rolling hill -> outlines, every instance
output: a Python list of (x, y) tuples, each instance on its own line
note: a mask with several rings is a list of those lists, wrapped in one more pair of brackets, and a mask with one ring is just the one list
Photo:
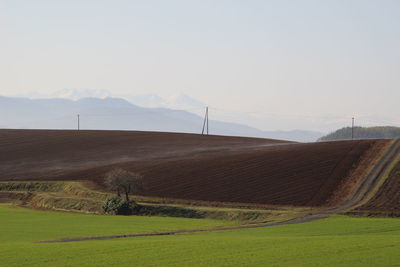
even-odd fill
[(301, 144), (269, 139), (246, 138), (219, 136), (206, 136), (187, 134), (151, 132), (104, 131), (0, 130), (0, 180), (89, 180), (102, 187), (103, 175), (115, 166), (142, 173), (145, 177), (145, 190), (136, 193), (147, 196), (204, 201), (230, 202), (285, 205), (304, 205), (319, 206), (331, 203), (339, 187), (344, 185), (357, 166), (377, 156), (388, 141), (384, 140), (369, 140), (313, 143)]

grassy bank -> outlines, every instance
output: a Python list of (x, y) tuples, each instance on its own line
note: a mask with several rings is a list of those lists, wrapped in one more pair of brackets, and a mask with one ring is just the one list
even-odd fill
[[(84, 183), (63, 181), (58, 182), (48, 181), (11, 181), (9, 182), (0, 182), (0, 199), (3, 197), (8, 202), (13, 202), (26, 207), (45, 209), (60, 211), (70, 211), (84, 213), (101, 214), (104, 201), (113, 194), (96, 191), (89, 188)], [(312, 211), (312, 208), (276, 207), (241, 207), (234, 207), (234, 204), (223, 204), (219, 207), (212, 203), (208, 206), (199, 205), (204, 203), (195, 203), (145, 197), (132, 196), (132, 198), (144, 207), (138, 215), (147, 216), (159, 216), (224, 220), (228, 220), (246, 224), (253, 223), (270, 223), (281, 221), (289, 220), (296, 217), (300, 217)]]

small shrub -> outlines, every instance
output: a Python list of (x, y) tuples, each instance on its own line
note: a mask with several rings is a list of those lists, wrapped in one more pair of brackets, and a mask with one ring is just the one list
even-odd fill
[(102, 207), (104, 213), (108, 214), (119, 215), (128, 215), (137, 214), (140, 210), (141, 206), (138, 205), (135, 201), (131, 200), (127, 201), (122, 199), (121, 197), (116, 196), (107, 199)]

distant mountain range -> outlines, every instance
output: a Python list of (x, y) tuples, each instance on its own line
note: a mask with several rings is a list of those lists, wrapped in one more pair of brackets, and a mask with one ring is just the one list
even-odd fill
[[(354, 139), (379, 139), (392, 138), (396, 138), (400, 137), (400, 127), (384, 126), (377, 126), (375, 127), (354, 127), (353, 131), (353, 135)], [(352, 127), (345, 127), (327, 135), (320, 138), (319, 141), (325, 141), (346, 140), (352, 140)]]
[[(203, 118), (198, 115), (184, 110), (160, 107), (141, 107), (121, 98), (107, 97), (107, 93), (103, 92), (102, 98), (98, 97), (88, 97), (79, 99), (80, 95), (75, 95), (76, 100), (64, 98), (40, 98), (36, 99), (17, 97), (0, 97), (0, 128), (54, 129), (77, 129), (77, 114), (80, 114), (80, 124), (82, 129), (127, 130), (160, 131), (172, 132), (201, 133)], [(260, 137), (305, 142), (316, 141), (322, 134), (318, 132), (296, 130), (292, 131), (264, 131), (246, 125), (214, 120), (210, 120), (210, 134), (238, 136)], [(180, 94), (168, 103), (176, 105), (187, 105), (193, 107), (202, 103)], [(73, 98), (70, 94), (63, 97)], [(154, 97), (155, 102), (160, 100)]]
[(196, 99), (182, 93), (171, 95), (167, 97), (161, 97), (155, 94), (132, 95), (126, 94), (116, 94), (104, 89), (61, 89), (63, 90), (58, 90), (52, 93), (46, 93), (33, 92), (16, 96), (19, 97), (25, 97), (33, 99), (38, 99), (61, 98), (75, 100), (86, 98), (122, 98), (140, 107), (157, 108), (164, 108), (188, 110), (189, 109), (198, 109), (202, 111), (207, 105)]

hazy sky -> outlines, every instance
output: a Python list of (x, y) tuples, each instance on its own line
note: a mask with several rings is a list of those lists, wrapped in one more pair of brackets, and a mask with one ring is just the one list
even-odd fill
[(119, 94), (144, 94), (151, 93), (166, 95), (178, 92), (184, 92), (212, 106), (239, 111), (257, 111), (288, 116), (320, 117), (333, 116), (345, 117), (358, 116), (389, 123), (400, 123), (400, 1), (393, 0), (359, 1), (344, 0), (286, 1), (282, 0), (270, 1), (221, 1), (215, 0), (183, 1), (63, 0), (8, 0), (0, 0), (0, 95), (16, 95), (32, 91), (49, 92), (65, 88), (86, 89), (107, 89)]

